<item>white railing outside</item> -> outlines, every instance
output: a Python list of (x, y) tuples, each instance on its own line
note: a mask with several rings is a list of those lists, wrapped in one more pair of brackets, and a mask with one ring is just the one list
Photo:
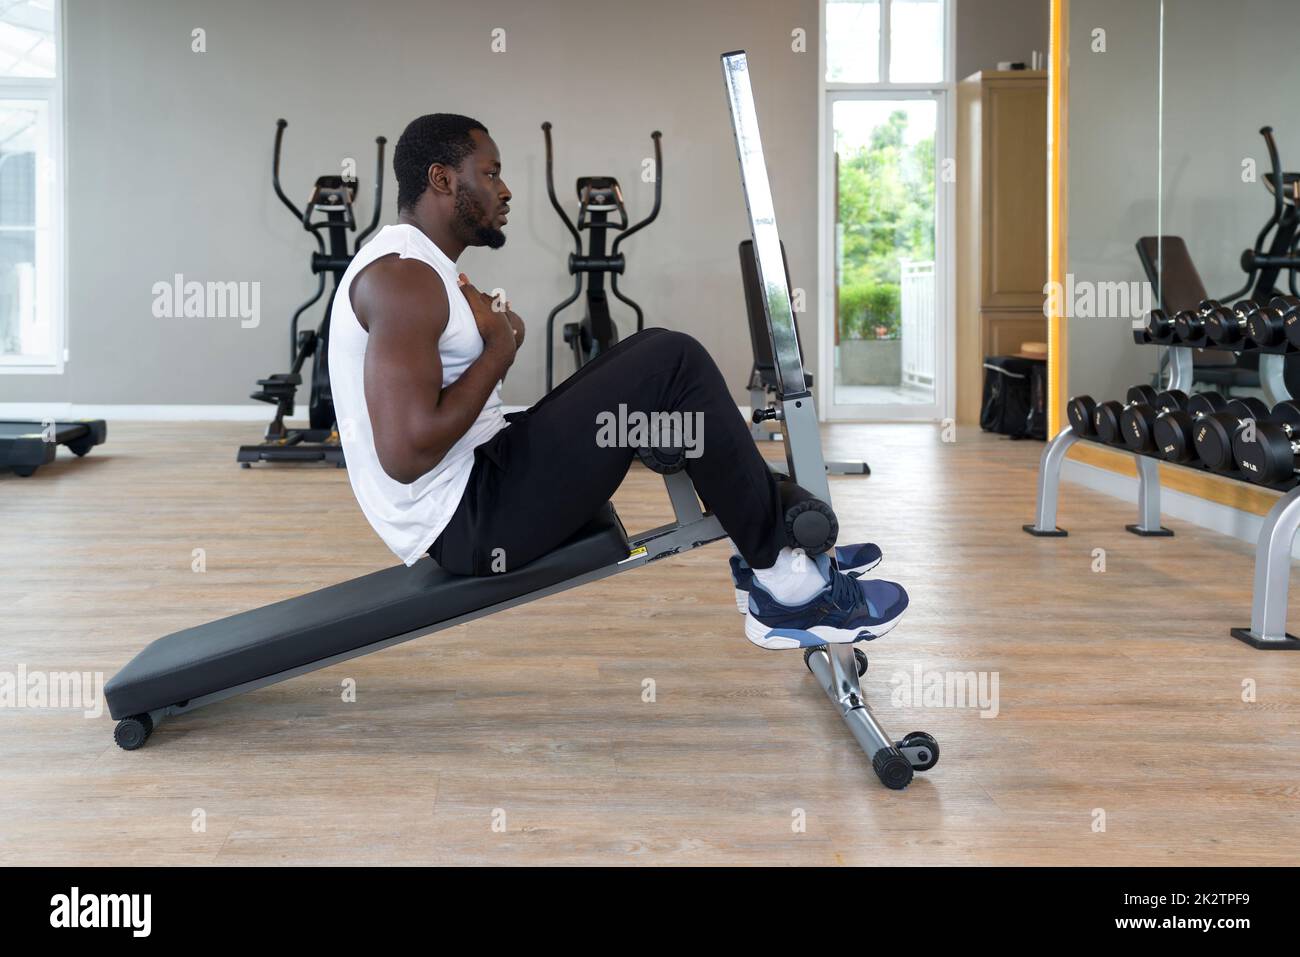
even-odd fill
[(931, 387), (935, 384), (936, 328), (935, 303), (935, 274), (933, 261), (918, 262), (902, 260), (900, 288), (900, 324), (902, 380), (905, 385)]

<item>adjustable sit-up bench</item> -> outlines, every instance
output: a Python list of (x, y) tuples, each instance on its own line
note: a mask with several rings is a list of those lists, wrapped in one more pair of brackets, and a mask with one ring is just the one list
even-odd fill
[[(129, 751), (141, 747), (165, 718), (638, 567), (727, 537), (714, 515), (703, 512), (686, 472), (662, 466), (676, 521), (629, 539), (611, 504), (605, 504), (591, 522), (557, 550), (519, 569), (488, 577), (455, 577), (425, 557), (414, 565), (387, 569), (305, 595), (168, 635), (150, 644), (108, 682), (105, 691), (118, 745)], [(742, 50), (721, 57), (754, 241), (756, 271), (751, 280), (765, 305), (778, 382), (771, 416), (783, 429), (789, 477), (814, 497), (792, 495), (787, 512), (786, 537), (812, 554), (832, 547), (836, 528), (820, 445), (815, 407), (804, 376), (752, 94), (746, 54)], [(804, 661), (841, 713), (883, 783), (897, 790), (937, 762), (938, 749), (933, 737), (918, 731), (895, 743), (879, 725), (863, 699), (858, 679), (866, 669), (866, 656), (847, 644), (808, 649)], [(644, 456), (648, 464), (661, 457)]]

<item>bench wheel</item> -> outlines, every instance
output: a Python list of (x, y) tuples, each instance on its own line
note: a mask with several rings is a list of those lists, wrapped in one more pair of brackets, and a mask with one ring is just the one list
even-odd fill
[(915, 748), (922, 749), (918, 756), (921, 762), (912, 765), (915, 771), (926, 771), (934, 767), (938, 763), (940, 753), (938, 743), (933, 736), (925, 732), (911, 732), (897, 743), (897, 748), (901, 750)]
[(114, 729), (114, 740), (119, 747), (125, 750), (134, 750), (143, 746), (153, 731), (153, 722), (149, 714), (141, 714), (121, 719)]
[[(857, 674), (859, 678), (864, 676), (868, 669), (868, 658), (863, 650), (855, 647), (854, 652), (857, 670)], [(804, 661), (811, 673), (811, 667), (809, 662), (810, 656), (814, 653), (826, 651), (826, 645), (804, 649)]]
[(884, 785), (889, 789), (900, 790), (906, 788), (913, 778), (913, 766), (903, 754), (895, 747), (881, 748), (872, 759), (873, 768)]

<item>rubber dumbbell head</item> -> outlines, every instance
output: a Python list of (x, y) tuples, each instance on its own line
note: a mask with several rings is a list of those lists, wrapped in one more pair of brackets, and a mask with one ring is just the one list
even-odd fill
[(1274, 298), (1270, 304), (1281, 313), (1286, 342), (1300, 349), (1300, 298), (1288, 296)]
[(1154, 426), (1157, 419), (1164, 412), (1183, 409), (1187, 403), (1187, 396), (1180, 390), (1169, 390), (1156, 396), (1151, 403), (1134, 403), (1125, 408), (1121, 416), (1121, 430), (1125, 444), (1132, 450), (1140, 452), (1149, 452), (1155, 450)]
[(1211, 342), (1222, 345), (1232, 345), (1244, 341), (1247, 336), (1247, 322), (1250, 315), (1259, 309), (1258, 304), (1252, 300), (1241, 300), (1230, 309), (1222, 308), (1211, 312), (1206, 319), (1207, 335)]
[(1097, 405), (1093, 418), (1094, 431), (1098, 438), (1109, 444), (1117, 444), (1122, 442), (1121, 423), (1120, 418), (1125, 407), (1119, 402), (1111, 400)]
[(1232, 440), (1237, 429), (1249, 419), (1261, 420), (1267, 418), (1269, 410), (1261, 400), (1252, 398), (1230, 400), (1224, 411), (1212, 413), (1197, 420), (1194, 430), (1194, 441), (1197, 455), (1203, 464), (1214, 471), (1226, 472), (1234, 466)]
[(1226, 406), (1226, 400), (1217, 393), (1199, 393), (1190, 397), (1183, 408), (1163, 411), (1158, 415), (1153, 426), (1153, 438), (1156, 451), (1167, 461), (1185, 463), (1195, 459), (1194, 431), (1196, 421), (1203, 416), (1223, 410)]
[(1282, 344), (1285, 340), (1285, 318), (1282, 310), (1270, 305), (1251, 312), (1246, 318), (1246, 335), (1253, 343), (1261, 347), (1270, 348)]
[(1156, 396), (1154, 405), (1158, 412), (1162, 412), (1186, 408), (1189, 401), (1187, 394), (1180, 390), (1171, 389), (1160, 393)]
[(1199, 310), (1202, 319), (1206, 344), (1220, 341), (1216, 336), (1222, 335), (1225, 328), (1232, 328), (1237, 320), (1232, 309), (1215, 300), (1207, 300), (1200, 305)]
[(1175, 315), (1174, 320), (1175, 337), (1180, 343), (1193, 344), (1205, 341), (1205, 320), (1203, 315), (1196, 311), (1186, 310)]
[(1291, 478), (1296, 469), (1296, 454), (1300, 447), (1300, 401), (1286, 400), (1275, 406), (1266, 419), (1245, 424), (1234, 433), (1232, 447), (1237, 467), (1254, 482), (1261, 484), (1276, 484)]
[(1175, 334), (1174, 321), (1163, 309), (1153, 309), (1147, 314), (1144, 327), (1148, 336), (1153, 342), (1162, 343), (1172, 342)]
[(1155, 390), (1149, 386), (1144, 385), (1131, 387), (1128, 391), (1125, 405), (1115, 401), (1104, 402), (1096, 407), (1093, 417), (1093, 423), (1097, 436), (1104, 442), (1115, 445), (1126, 444), (1123, 428), (1123, 414), (1129, 409), (1135, 406), (1153, 406), (1157, 397)]
[(1096, 403), (1089, 395), (1071, 397), (1067, 405), (1067, 415), (1073, 432), (1080, 436), (1090, 436), (1095, 434), (1093, 421), (1096, 410)]

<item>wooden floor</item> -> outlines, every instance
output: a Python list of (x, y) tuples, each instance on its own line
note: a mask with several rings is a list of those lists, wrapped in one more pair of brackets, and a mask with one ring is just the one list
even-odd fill
[[(865, 647), (872, 659), (865, 692), (891, 735), (927, 729), (942, 743), (942, 761), (904, 792), (887, 792), (795, 652), (761, 652), (743, 639), (721, 544), (168, 720), (141, 751), (126, 754), (111, 743), (112, 720), (71, 711), (0, 708), (0, 863), (79, 864), (475, 863), (488, 864), (1296, 864), (1300, 828), (1300, 655), (1257, 652), (1227, 636), (1249, 620), (1251, 547), (1170, 519), (1176, 539), (1139, 539), (1123, 531), (1133, 507), (1067, 484), (1060, 517), (1071, 537), (1036, 541), (1019, 529), (1031, 516), (1039, 444), (1010, 442), (967, 430), (945, 445), (933, 427), (839, 425), (826, 430), (828, 458), (866, 456), (875, 475), (832, 480), (843, 540), (881, 543), (887, 575), (908, 587), (912, 609), (891, 636)], [(0, 474), (0, 670), (85, 670), (111, 674), (154, 637), (394, 564), (357, 509), (342, 470), (239, 470), (234, 447), (254, 437), (255, 425), (110, 424), (110, 441), (79, 462), (64, 457), (29, 480)], [(996, 674), (999, 711), (891, 703), (892, 677), (914, 670)], [(661, 480), (638, 467), (615, 501), (630, 530), (668, 517)], [(658, 700), (642, 703), (643, 680), (654, 679)], [(341, 701), (344, 680), (356, 680), (356, 703)], [(205, 550), (206, 572), (192, 571), (193, 549)], [(1105, 573), (1093, 572), (1094, 549), (1105, 549)]]

